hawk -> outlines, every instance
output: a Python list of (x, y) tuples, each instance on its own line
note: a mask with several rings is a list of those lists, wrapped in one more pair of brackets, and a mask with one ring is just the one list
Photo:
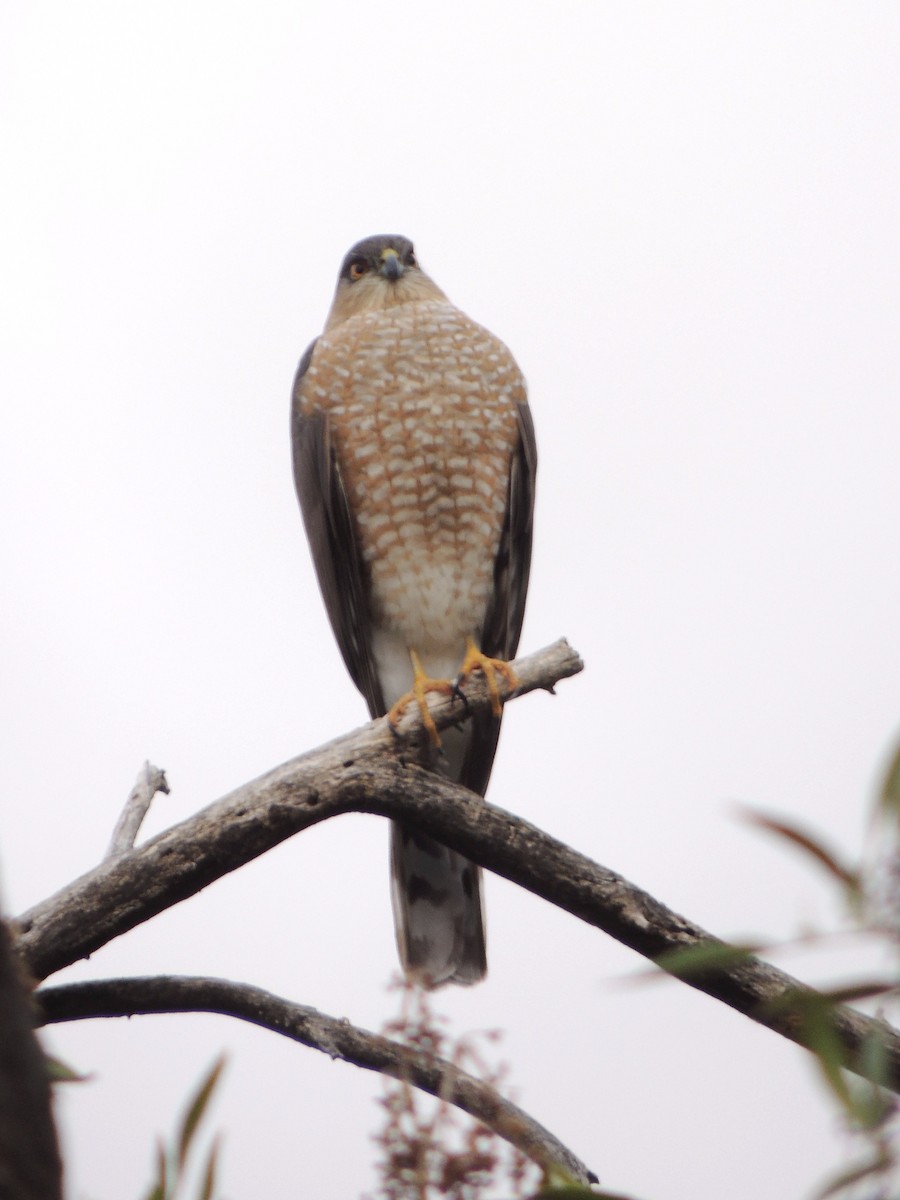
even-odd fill
[[(303, 354), (293, 387), (292, 442), (295, 483), (322, 595), (343, 659), (373, 718), (386, 714), (395, 720), (406, 703), (418, 702), (435, 748), (441, 743), (427, 710), (426, 691), (448, 689), (475, 670), (483, 670), (494, 698), (493, 710), (444, 733), (434, 768), (482, 796), (486, 791), (502, 723), (495, 674), (508, 676), (520, 635), (530, 566), (536, 463), (535, 439), (523, 376), (506, 345), (455, 307), (419, 265), (411, 242), (403, 236), (375, 236), (356, 243), (344, 258), (324, 331)], [(394, 822), (391, 832), (392, 897), (399, 954), (406, 976), (425, 987), (476, 983), (487, 971), (480, 868), (419, 831)]]

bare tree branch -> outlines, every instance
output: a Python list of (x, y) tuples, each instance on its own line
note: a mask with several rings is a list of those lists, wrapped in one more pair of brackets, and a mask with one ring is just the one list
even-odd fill
[[(107, 942), (188, 897), (300, 831), (340, 813), (355, 811), (379, 812), (365, 793), (383, 787), (393, 795), (414, 789), (419, 778), (434, 780), (433, 774), (416, 766), (420, 746), (426, 746), (420, 713), (412, 704), (402, 718), (400, 733), (393, 733), (384, 717), (270, 771), (128, 853), (106, 861), (19, 918), (19, 947), (33, 976), (38, 980), (96, 951)], [(564, 640), (514, 663), (520, 694), (537, 689), (551, 689), (555, 683), (582, 670), (582, 662)], [(486, 709), (491, 702), (487, 687), (477, 681), (466, 688), (466, 701), (440, 696), (430, 709), (436, 725), (442, 729), (464, 717), (468, 710)], [(449, 795), (468, 795), (451, 784)]]
[(356, 1066), (405, 1081), (462, 1109), (491, 1129), (542, 1167), (560, 1166), (582, 1183), (596, 1182), (596, 1176), (557, 1138), (521, 1109), (498, 1094), (495, 1089), (442, 1058), (422, 1054), (402, 1044), (252, 986), (214, 978), (182, 977), (140, 977), (94, 981), (40, 989), (35, 996), (41, 1007), (44, 1023), (155, 1013), (215, 1012), (245, 1020)]
[(133, 787), (115, 827), (105, 859), (115, 858), (132, 849), (141, 825), (157, 791), (168, 794), (169, 788), (164, 771), (145, 761), (137, 776)]
[[(651, 960), (698, 945), (724, 945), (699, 926), (671, 911), (648, 894), (519, 818), (491, 805), (418, 764), (415, 738), (421, 731), (421, 718), (412, 705), (399, 736), (392, 734), (383, 719), (291, 761), (244, 786), (114, 862), (105, 863), (20, 918), (20, 949), (35, 977), (42, 978), (99, 949), (104, 944), (311, 825), (350, 811), (373, 813), (402, 821), (425, 831), (484, 866), (598, 928)], [(750, 956), (691, 975), (684, 981), (799, 1044), (808, 1043), (803, 1009), (788, 1002), (792, 994), (813, 995), (794, 978)], [(887, 1064), (889, 1086), (900, 1092), (900, 1034), (885, 1024), (844, 1006), (835, 1008), (834, 1023), (848, 1068), (871, 1078), (861, 1051), (867, 1038), (879, 1037)], [(581, 669), (581, 662), (564, 641), (515, 663), (521, 692), (551, 685)], [(441, 729), (460, 717), (461, 703), (443, 698), (431, 710)], [(483, 686), (467, 694), (472, 709), (491, 702)]]

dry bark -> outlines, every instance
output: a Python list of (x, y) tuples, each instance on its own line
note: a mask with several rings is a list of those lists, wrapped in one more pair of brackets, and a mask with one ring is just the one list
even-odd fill
[(218, 979), (190, 977), (151, 977), (103, 980), (44, 988), (38, 994), (45, 1022), (50, 1023), (81, 1019), (154, 1013), (215, 1012), (248, 1021), (351, 1064), (404, 1081), (463, 1110), (493, 1130), (541, 1166), (560, 1166), (582, 1183), (596, 1182), (596, 1177), (567, 1147), (523, 1110), (504, 1098), (492, 1087), (439, 1056), (419, 1053), (397, 1042), (311, 1008), (287, 1000), (256, 987)]
[[(653, 961), (692, 947), (724, 947), (722, 942), (610, 870), (595, 863), (530, 824), (454, 785), (423, 766), (422, 718), (413, 705), (395, 733), (381, 719), (266, 773), (140, 847), (103, 864), (21, 917), (19, 949), (35, 978), (45, 978), (311, 825), (346, 812), (369, 812), (419, 827), (461, 853), (603, 931)], [(684, 981), (799, 1044), (808, 1044), (807, 1023), (797, 997), (816, 997), (809, 988), (756, 957), (737, 955), (684, 977)], [(845, 1006), (834, 1006), (833, 1021), (847, 1068), (870, 1077), (862, 1051), (867, 1038), (879, 1037), (888, 1077), (877, 1079), (900, 1092), (900, 1036), (893, 1028)], [(563, 641), (515, 663), (520, 693), (548, 687), (582, 669), (576, 653)], [(439, 729), (463, 718), (467, 709), (490, 704), (485, 688), (467, 688), (467, 699), (439, 698), (431, 712)]]

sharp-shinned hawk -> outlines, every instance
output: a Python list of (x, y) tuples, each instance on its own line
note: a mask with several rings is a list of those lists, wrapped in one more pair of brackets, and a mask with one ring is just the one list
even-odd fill
[[(410, 240), (400, 236), (375, 236), (358, 243), (345, 256), (324, 332), (303, 354), (293, 389), (292, 436), (295, 481), (320, 586), (343, 659), (373, 718), (400, 709), (414, 689), (428, 727), (425, 691), (481, 668), (491, 680), (515, 654), (521, 630), (530, 565), (536, 462), (534, 433), (523, 377), (507, 346), (456, 308), (419, 266)], [(427, 987), (478, 982), (487, 970), (479, 867), (425, 835), (396, 822), (391, 829), (392, 893), (399, 953), (407, 976)], [(487, 788), (500, 730), (500, 705), (444, 733), (437, 769), (482, 796)]]

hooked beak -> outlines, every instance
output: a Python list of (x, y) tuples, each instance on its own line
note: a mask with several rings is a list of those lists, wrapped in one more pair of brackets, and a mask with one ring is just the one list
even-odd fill
[(403, 264), (397, 251), (392, 248), (388, 248), (383, 251), (381, 256), (382, 262), (380, 270), (381, 274), (391, 282), (395, 282), (399, 279), (403, 272)]

